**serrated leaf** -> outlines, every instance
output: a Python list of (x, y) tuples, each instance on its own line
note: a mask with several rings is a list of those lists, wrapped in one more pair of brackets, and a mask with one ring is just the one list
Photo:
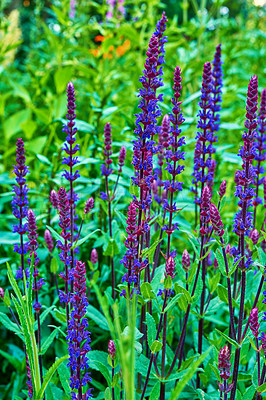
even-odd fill
[(236, 347), (236, 348), (240, 348), (241, 347), (236, 341), (225, 334), (217, 329), (217, 328), (214, 329), (230, 343)]
[(175, 295), (168, 304), (165, 308), (164, 311), (164, 313), (168, 311), (177, 303), (181, 296), (186, 296), (182, 293), (178, 293), (180, 294)]
[(158, 400), (160, 392), (160, 382), (157, 382), (154, 386), (152, 390), (150, 395), (149, 400)]
[(41, 387), (40, 390), (37, 395), (36, 400), (41, 400), (43, 397), (44, 392), (53, 375), (54, 374), (61, 363), (69, 358), (69, 355), (66, 355), (56, 360), (46, 373), (43, 379), (43, 382)]
[(245, 395), (241, 398), (244, 400), (248, 400), (253, 399), (253, 397), (256, 391), (256, 388), (253, 386), (252, 386), (248, 388), (244, 394)]
[(94, 361), (94, 363), (95, 365), (104, 377), (106, 380), (108, 384), (108, 386), (111, 386), (111, 380), (109, 374), (109, 372), (107, 368), (104, 364), (99, 361)]
[(162, 347), (162, 343), (160, 341), (156, 340), (155, 340), (150, 347), (150, 349), (152, 353), (156, 353), (160, 351)]
[(48, 349), (54, 340), (58, 332), (58, 329), (54, 329), (52, 333), (48, 336), (42, 345), (41, 349), (41, 353), (40, 353), (41, 355), (45, 354)]
[(149, 300), (154, 299), (155, 297), (154, 293), (153, 293), (151, 284), (148, 282), (143, 282), (140, 287), (140, 290), (142, 295), (144, 299)]
[(220, 250), (218, 249), (217, 248), (215, 255), (216, 255), (217, 263), (218, 261), (218, 266), (222, 275), (225, 276), (227, 276), (225, 267), (224, 260), (223, 256)]
[(7, 315), (1, 312), (0, 313), (0, 321), (5, 327), (7, 329), (19, 335), (22, 335), (22, 332), (15, 323), (12, 322)]
[(155, 321), (153, 317), (147, 311), (146, 315), (147, 331), (147, 336), (149, 348), (151, 346), (154, 341), (156, 337), (156, 333), (157, 333)]
[(220, 272), (216, 272), (214, 276), (212, 278), (211, 277), (209, 281), (210, 293), (212, 293), (216, 290), (217, 286), (220, 281), (221, 276)]
[(69, 383), (70, 377), (70, 373), (69, 369), (66, 365), (65, 366), (66, 362), (64, 362), (60, 364), (57, 371), (59, 375), (59, 378), (65, 393), (66, 393), (68, 396), (71, 391), (71, 389)]

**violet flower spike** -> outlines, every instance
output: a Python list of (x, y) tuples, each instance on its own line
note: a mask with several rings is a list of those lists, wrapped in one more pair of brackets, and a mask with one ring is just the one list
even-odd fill
[(27, 381), (26, 383), (28, 387), (28, 394), (29, 398), (32, 398), (33, 396), (33, 389), (31, 373), (31, 369), (30, 369), (28, 357), (27, 352), (26, 353), (26, 361), (27, 377)]
[[(86, 295), (86, 273), (85, 264), (80, 261), (77, 261), (74, 272), (74, 291), (71, 297), (71, 317), (69, 323), (67, 339), (68, 340), (69, 360), (67, 366), (71, 368), (73, 373), (70, 379), (70, 387), (74, 390), (71, 392), (72, 400), (78, 400), (83, 399), (82, 389), (91, 379), (90, 375), (87, 371), (82, 377), (81, 372), (86, 371), (89, 367), (87, 354), (91, 349), (89, 343), (91, 342), (90, 333), (86, 328), (88, 327), (88, 321), (85, 316), (88, 303)], [(84, 398), (87, 399), (92, 398), (91, 389), (88, 389)]]
[(170, 256), (166, 262), (165, 273), (166, 278), (168, 276), (170, 276), (172, 280), (175, 276), (174, 271), (175, 273), (175, 268), (176, 264), (174, 258)]
[(71, 257), (70, 253), (71, 243), (70, 241), (71, 237), (70, 228), (71, 230), (70, 219), (70, 207), (69, 203), (65, 189), (61, 187), (58, 192), (59, 198), (59, 225), (62, 229), (61, 235), (62, 239), (57, 241), (57, 247), (62, 251), (59, 255), (60, 260), (64, 263), (65, 267), (65, 271), (60, 273), (59, 275), (65, 282), (65, 293), (61, 289), (59, 292), (59, 296), (60, 302), (66, 302), (67, 321), (69, 321), (69, 309), (68, 304), (70, 300), (69, 292), (68, 288), (69, 284), (69, 279), (73, 278), (71, 268)]
[(28, 211), (28, 231), (29, 247), (30, 253), (29, 257), (27, 261), (30, 267), (31, 263), (32, 254), (33, 256), (33, 265), (34, 269), (33, 274), (34, 281), (33, 286), (33, 290), (35, 293), (35, 303), (32, 305), (38, 315), (39, 311), (40, 313), (41, 305), (38, 299), (38, 292), (45, 283), (43, 278), (38, 279), (39, 275), (38, 265), (39, 263), (39, 258), (37, 254), (38, 244), (37, 240), (38, 236), (37, 232), (36, 219), (34, 212), (30, 208)]
[(187, 250), (185, 249), (183, 252), (181, 262), (182, 266), (186, 273), (187, 272), (190, 270), (191, 266), (191, 262), (189, 254)]
[(105, 164), (101, 164), (101, 175), (104, 176), (108, 177), (113, 171), (112, 167), (111, 169), (112, 159), (109, 157), (113, 154), (112, 147), (112, 141), (111, 128), (111, 124), (107, 123), (104, 128), (104, 146), (105, 144), (104, 150)]
[(116, 349), (115, 344), (113, 340), (110, 340), (108, 346), (108, 350), (109, 356), (113, 359), (115, 358), (116, 354)]
[(197, 140), (195, 149), (193, 178), (192, 182), (196, 188), (191, 190), (195, 193), (195, 200), (196, 204), (199, 204), (201, 195), (198, 192), (198, 187), (201, 186), (201, 193), (205, 183), (209, 184), (213, 179), (212, 173), (208, 173), (211, 166), (211, 156), (215, 151), (213, 144), (217, 139), (214, 135), (214, 120), (212, 110), (212, 105), (213, 81), (212, 77), (211, 62), (204, 63), (203, 74), (203, 78), (201, 92), (201, 99), (199, 103), (200, 109), (198, 116), (199, 117), (197, 127), (199, 130), (196, 136), (196, 140)]
[(257, 150), (255, 158), (257, 162), (255, 169), (255, 175), (256, 173), (255, 180), (256, 190), (255, 199), (253, 200), (254, 210), (254, 228), (256, 225), (256, 210), (258, 205), (262, 203), (262, 198), (258, 197), (259, 191), (259, 186), (264, 182), (264, 178), (260, 176), (265, 173), (265, 169), (263, 166), (263, 164), (266, 159), (266, 89), (262, 90), (260, 107), (258, 115), (257, 123), (258, 123), (255, 143), (254, 144)]
[(258, 339), (259, 333), (260, 325), (258, 321), (258, 308), (253, 308), (250, 313), (249, 320), (249, 325), (252, 332), (256, 339), (257, 337)]
[(119, 166), (118, 173), (121, 173), (122, 172), (122, 168), (125, 164), (126, 152), (126, 148), (123, 146), (122, 146), (119, 153), (119, 160), (118, 164)]
[(54, 246), (52, 237), (50, 231), (47, 229), (46, 228), (44, 235), (45, 242), (47, 246), (49, 252), (52, 253)]
[(213, 94), (212, 107), (211, 107), (213, 115), (213, 130), (214, 132), (218, 132), (220, 123), (220, 116), (218, 112), (222, 109), (221, 108), (222, 96), (221, 98), (223, 83), (223, 77), (222, 66), (223, 62), (221, 60), (221, 44), (219, 44), (216, 48), (216, 53), (215, 51), (214, 59), (212, 62), (213, 66), (212, 70), (213, 84)]
[(211, 204), (210, 207), (209, 212), (210, 218), (212, 225), (213, 229), (215, 230), (218, 235), (218, 236), (222, 237), (224, 234), (223, 224), (222, 222), (218, 208), (213, 204)]
[(28, 209), (29, 203), (27, 194), (29, 190), (26, 183), (26, 176), (29, 172), (28, 168), (25, 164), (25, 151), (24, 144), (23, 140), (19, 138), (16, 144), (16, 164), (13, 171), (15, 173), (17, 185), (14, 185), (12, 191), (14, 195), (11, 202), (13, 215), (19, 220), (17, 225), (13, 225), (12, 233), (18, 233), (20, 237), (20, 243), (14, 245), (14, 252), (20, 253), (20, 265), (16, 273), (16, 279), (23, 279), (23, 270), (25, 273), (27, 279), (29, 276), (29, 269), (25, 268), (24, 261), (24, 256), (28, 251), (28, 243), (24, 243), (24, 236), (28, 231), (27, 223), (22, 222), (27, 216)]
[(58, 209), (59, 202), (58, 193), (54, 190), (52, 190), (50, 194), (50, 201), (54, 209)]
[(96, 249), (94, 249), (96, 248), (92, 249), (91, 254), (91, 258), (90, 260), (93, 265), (96, 265), (98, 261), (98, 254)]
[(89, 213), (94, 207), (94, 200), (92, 197), (88, 199), (85, 204), (84, 213), (85, 215)]
[(218, 368), (220, 372), (220, 376), (223, 381), (223, 383), (218, 383), (220, 391), (223, 393), (227, 394), (228, 393), (232, 390), (233, 384), (228, 384), (227, 381), (231, 375), (230, 370), (231, 366), (230, 361), (231, 356), (230, 351), (227, 345), (220, 350), (218, 359), (219, 361)]
[(219, 190), (218, 195), (219, 193), (220, 199), (220, 201), (225, 194), (226, 192), (226, 187), (227, 185), (225, 179), (221, 184)]

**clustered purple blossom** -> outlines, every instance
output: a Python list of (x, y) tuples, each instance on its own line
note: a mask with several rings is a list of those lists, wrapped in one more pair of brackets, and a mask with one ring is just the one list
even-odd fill
[[(214, 126), (213, 103), (213, 79), (212, 77), (211, 62), (204, 63), (203, 74), (203, 78), (201, 92), (201, 98), (199, 103), (200, 109), (198, 116), (199, 118), (197, 126), (198, 130), (196, 137), (196, 143), (194, 157), (194, 169), (192, 183), (196, 186), (192, 190), (195, 194), (195, 201), (198, 205), (200, 202), (200, 197), (198, 194), (198, 187), (200, 182), (202, 187), (204, 184), (208, 184), (213, 181), (213, 168), (211, 156), (215, 151), (213, 144), (218, 139), (214, 134)], [(209, 171), (210, 167), (212, 171)]]
[(47, 246), (49, 252), (52, 253), (54, 246), (52, 237), (50, 231), (47, 229), (46, 228), (44, 235), (45, 242)]
[(31, 369), (30, 369), (28, 357), (27, 352), (26, 353), (26, 363), (27, 375), (27, 379), (26, 383), (28, 387), (28, 394), (29, 398), (32, 398), (33, 396), (33, 389), (31, 373)]
[[(89, 388), (83, 396), (82, 393), (82, 387), (86, 386), (89, 381), (91, 381), (90, 374), (86, 372), (82, 377), (82, 371), (86, 371), (89, 367), (87, 354), (91, 349), (89, 344), (91, 340), (90, 338), (90, 334), (86, 329), (88, 326), (88, 320), (85, 318), (88, 301), (86, 295), (86, 273), (85, 264), (80, 261), (77, 261), (74, 272), (74, 290), (70, 297), (71, 313), (68, 329), (68, 333), (67, 338), (68, 342), (69, 358), (68, 367), (71, 367), (72, 373), (70, 380), (70, 385), (73, 391), (71, 392), (72, 400), (84, 399), (85, 400), (92, 397), (91, 390)], [(75, 388), (79, 393), (74, 392)]]
[(173, 105), (172, 112), (169, 116), (169, 122), (167, 118), (167, 122), (172, 124), (172, 126), (168, 128), (168, 136), (164, 140), (163, 145), (166, 149), (169, 145), (172, 149), (167, 149), (165, 154), (166, 162), (166, 169), (172, 178), (164, 182), (164, 188), (170, 195), (170, 204), (166, 198), (163, 203), (163, 208), (170, 212), (170, 219), (169, 224), (164, 226), (164, 229), (168, 235), (171, 235), (174, 230), (178, 228), (177, 224), (172, 224), (172, 215), (177, 209), (176, 204), (173, 200), (173, 194), (179, 191), (182, 191), (182, 182), (175, 181), (177, 176), (184, 171), (184, 166), (179, 164), (181, 160), (185, 160), (185, 154), (180, 148), (185, 145), (185, 137), (179, 137), (181, 131), (180, 127), (185, 120), (181, 111), (180, 105), (183, 102), (179, 100), (182, 88), (181, 82), (182, 80), (180, 68), (177, 66), (174, 72), (174, 86), (173, 84), (174, 95), (171, 100)]
[(209, 213), (212, 226), (215, 231), (218, 235), (218, 236), (222, 237), (224, 234), (223, 224), (221, 218), (218, 208), (213, 204), (211, 204), (209, 209)]
[(33, 286), (33, 290), (35, 293), (35, 302), (33, 305), (33, 307), (38, 314), (41, 308), (41, 304), (38, 299), (38, 292), (45, 283), (43, 278), (38, 279), (39, 271), (37, 267), (39, 263), (39, 258), (37, 254), (38, 244), (37, 240), (38, 236), (37, 232), (36, 219), (34, 212), (30, 208), (28, 211), (28, 233), (29, 245), (30, 255), (27, 261), (30, 267), (32, 259), (31, 259), (33, 255), (33, 275), (34, 281)]
[(116, 7), (117, 7), (117, 18), (120, 19), (123, 15), (124, 17), (126, 12), (125, 9), (124, 4), (125, 0), (107, 0), (107, 4), (109, 5), (109, 8), (106, 14), (106, 19), (109, 20), (113, 18)]
[(96, 249), (94, 249), (96, 248), (92, 249), (91, 254), (91, 260), (90, 260), (93, 265), (96, 265), (98, 261), (98, 254)]
[(62, 239), (61, 241), (57, 241), (57, 247), (62, 251), (59, 255), (60, 259), (65, 265), (65, 272), (62, 272), (58, 275), (65, 280), (65, 293), (60, 290), (59, 293), (60, 302), (64, 302), (68, 304), (70, 299), (68, 291), (68, 287), (69, 279), (72, 278), (71, 263), (71, 258), (70, 251), (71, 245), (70, 238), (71, 240), (70, 225), (70, 207), (69, 203), (65, 189), (61, 187), (58, 192), (59, 202), (59, 225), (62, 229), (61, 235)]
[(90, 198), (86, 201), (84, 210), (84, 214), (88, 214), (94, 207), (94, 200), (92, 197)]
[(182, 266), (186, 273), (187, 272), (188, 272), (191, 266), (191, 262), (189, 254), (186, 248), (183, 252), (182, 256), (181, 261)]
[(50, 196), (50, 201), (54, 209), (58, 209), (59, 202), (58, 193), (53, 189), (52, 191), (51, 189)]
[(13, 171), (15, 173), (17, 185), (14, 185), (12, 190), (15, 194), (13, 197), (11, 202), (13, 214), (19, 221), (17, 225), (13, 225), (13, 233), (18, 233), (20, 236), (20, 243), (14, 245), (14, 251), (21, 255), (21, 264), (19, 268), (16, 273), (16, 279), (23, 279), (23, 271), (25, 271), (26, 277), (29, 278), (29, 269), (24, 267), (24, 255), (28, 252), (28, 248), (29, 244), (23, 242), (23, 235), (28, 232), (28, 228), (27, 223), (23, 223), (23, 221), (27, 216), (29, 204), (28, 195), (28, 188), (26, 182), (26, 176), (29, 172), (28, 168), (25, 164), (25, 151), (23, 139), (19, 138), (16, 144), (16, 164)]
[(216, 48), (216, 53), (215, 51), (214, 59), (212, 62), (213, 66), (212, 70), (213, 84), (213, 98), (212, 105), (211, 109), (213, 113), (213, 130), (214, 132), (218, 132), (220, 123), (220, 116), (218, 113), (221, 109), (222, 96), (223, 78), (222, 66), (223, 62), (221, 60), (221, 44), (219, 44)]
[(101, 165), (101, 175), (108, 177), (113, 171), (112, 167), (111, 169), (112, 160), (110, 157), (112, 154), (112, 141), (111, 128), (111, 124), (107, 123), (104, 128), (104, 143), (105, 147), (104, 149), (105, 163)]
[(165, 270), (165, 274), (166, 278), (168, 276), (170, 276), (172, 280), (175, 276), (174, 271), (175, 273), (175, 269), (176, 263), (173, 257), (171, 255), (166, 262)]
[(108, 346), (108, 352), (111, 358), (114, 359), (116, 355), (116, 349), (115, 344), (113, 340), (110, 340)]
[(70, 19), (74, 19), (75, 18), (76, 6), (76, 0), (70, 0), (70, 8), (69, 17)]
[(263, 183), (264, 177), (259, 176), (265, 173), (265, 169), (262, 165), (266, 158), (266, 89), (263, 89), (261, 95), (261, 100), (260, 107), (258, 115), (257, 124), (258, 122), (257, 128), (256, 139), (254, 144), (257, 150), (255, 157), (257, 164), (255, 168), (256, 178), (255, 176), (256, 184), (256, 197), (253, 201), (253, 205), (256, 207), (258, 204), (262, 204), (262, 199), (258, 195), (259, 186)]
[(227, 345), (226, 345), (220, 350), (218, 358), (219, 363), (218, 364), (218, 368), (220, 372), (220, 376), (223, 381), (223, 383), (218, 383), (220, 391), (224, 393), (228, 393), (232, 390), (233, 384), (228, 384), (227, 381), (231, 375), (230, 370), (231, 366), (230, 362), (230, 358), (231, 356), (230, 351)]
[(121, 173), (122, 172), (122, 168), (125, 164), (126, 152), (126, 150), (125, 146), (122, 146), (119, 153), (119, 160), (118, 164), (119, 166), (118, 173)]
[(201, 225), (200, 232), (203, 236), (207, 234), (208, 232), (208, 225), (210, 221), (210, 214), (211, 198), (211, 194), (210, 190), (208, 186), (204, 186), (202, 193), (200, 205), (200, 217)]
[(260, 325), (258, 321), (258, 308), (253, 308), (250, 313), (249, 321), (249, 325), (252, 332), (256, 339), (259, 335), (259, 331)]

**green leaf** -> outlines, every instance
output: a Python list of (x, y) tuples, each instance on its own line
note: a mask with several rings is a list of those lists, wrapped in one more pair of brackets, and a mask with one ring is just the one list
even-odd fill
[(0, 321), (5, 327), (7, 329), (13, 332), (14, 332), (21, 337), (22, 336), (22, 332), (15, 323), (12, 322), (7, 315), (1, 312), (0, 313)]
[(150, 264), (153, 260), (154, 254), (157, 247), (159, 243), (160, 243), (162, 239), (158, 239), (149, 247), (142, 252), (141, 257), (141, 258), (146, 259), (144, 258), (149, 258), (149, 259)]
[(158, 400), (160, 392), (160, 382), (157, 382), (154, 386), (152, 390), (150, 395), (149, 400)]
[(4, 296), (3, 301), (7, 308), (8, 306), (8, 309), (11, 305), (11, 302), (8, 290), (6, 288)]
[(221, 276), (220, 272), (216, 272), (214, 276), (212, 278), (211, 277), (209, 281), (210, 293), (212, 293), (216, 290), (217, 286), (220, 281)]
[(111, 386), (111, 381), (108, 369), (104, 364), (99, 361), (94, 361), (94, 363), (95, 365), (104, 377), (106, 380), (108, 384), (108, 386)]
[(52, 274), (56, 274), (59, 268), (59, 267), (56, 257), (52, 257), (50, 265), (50, 270)]
[(172, 287), (172, 280), (171, 276), (167, 275), (167, 277), (165, 277), (164, 282), (164, 287), (166, 290), (170, 290)]
[(162, 347), (162, 343), (160, 341), (156, 340), (155, 340), (150, 347), (150, 349), (153, 354), (158, 352), (160, 351)]
[[(266, 255), (260, 246), (259, 248), (258, 246), (258, 252), (260, 263), (264, 266), (266, 266)], [(265, 234), (265, 238), (264, 238), (266, 241), (266, 233), (262, 231), (260, 231), (264, 236)]]
[(109, 387), (108, 386), (105, 390), (104, 395), (105, 396), (104, 399), (107, 400), (112, 400), (111, 391)]
[(263, 384), (257, 387), (257, 391), (260, 393), (262, 393), (266, 392), (266, 383)]
[(254, 386), (250, 386), (246, 391), (244, 394), (245, 395), (241, 398), (244, 400), (249, 400), (253, 399), (253, 397), (256, 391), (256, 388)]
[(66, 393), (68, 396), (71, 391), (71, 389), (69, 383), (70, 377), (70, 373), (69, 369), (66, 365), (66, 360), (59, 365), (57, 371), (59, 375), (59, 378), (65, 393)]
[(230, 343), (236, 347), (236, 348), (240, 348), (241, 347), (236, 341), (225, 334), (217, 329), (217, 328), (214, 329)]
[(36, 155), (39, 160), (45, 165), (51, 166), (52, 165), (49, 159), (46, 157), (40, 154), (38, 154)]
[(22, 364), (20, 360), (19, 360), (15, 357), (4, 351), (0, 349), (0, 355), (1, 355), (8, 360), (10, 364), (14, 367), (16, 371), (22, 372)]
[(69, 355), (66, 355), (56, 360), (46, 373), (44, 377), (42, 385), (37, 395), (36, 400), (42, 400), (44, 393), (45, 390), (53, 375), (56, 371), (58, 367), (59, 367), (61, 363), (69, 358)]
[(218, 264), (218, 266), (223, 276), (227, 276), (225, 267), (224, 260), (223, 256), (220, 250), (218, 249), (217, 248), (215, 255), (216, 253), (216, 257)]
[(114, 107), (109, 107), (103, 110), (101, 119), (107, 118), (108, 117), (112, 114), (118, 110), (118, 107), (116, 106), (112, 106)]
[(89, 318), (95, 322), (97, 326), (106, 331), (109, 331), (109, 327), (106, 319), (103, 314), (94, 307), (91, 305), (90, 304), (87, 308), (87, 312), (86, 314)]
[(156, 337), (156, 333), (157, 333), (155, 321), (151, 314), (150, 315), (147, 311), (146, 314), (146, 318), (147, 330), (147, 334), (148, 344), (150, 348), (151, 346), (154, 341)]
[(178, 301), (180, 297), (184, 295), (185, 296), (183, 293), (178, 293), (180, 294), (175, 295), (168, 304), (165, 308), (164, 311), (164, 313), (170, 310)]
[(102, 254), (105, 256), (109, 256), (114, 257), (114, 255), (119, 254), (119, 249), (117, 245), (116, 240), (112, 238), (110, 238), (106, 249), (104, 253)]
[(195, 361), (193, 363), (189, 369), (187, 370), (185, 375), (181, 378), (176, 386), (172, 392), (169, 400), (176, 400), (182, 392), (187, 383), (191, 380), (194, 374), (197, 369), (202, 363), (204, 360), (209, 354), (212, 349), (212, 345), (206, 352), (199, 356), (199, 358)]
[(148, 282), (143, 282), (141, 285), (140, 290), (142, 295), (144, 299), (149, 300), (154, 299), (155, 297), (154, 293), (153, 293), (151, 284)]
[(176, 293), (176, 294), (183, 293), (184, 295), (184, 296), (189, 303), (192, 303), (192, 299), (190, 293), (184, 288), (177, 283), (174, 284), (174, 289)]
[[(75, 242), (71, 248), (75, 249), (75, 248), (80, 246), (87, 241), (90, 237), (96, 233), (96, 232), (101, 231), (101, 229), (97, 229), (95, 230), (84, 237), (85, 238), (80, 239), (76, 242)], [(117, 255), (119, 253), (118, 251)], [(104, 255), (106, 255), (105, 253)]]
[(58, 333), (58, 329), (54, 329), (52, 333), (47, 337), (45, 341), (42, 345), (41, 349), (41, 353), (40, 353), (41, 355), (45, 354), (48, 349), (54, 340), (56, 336)]

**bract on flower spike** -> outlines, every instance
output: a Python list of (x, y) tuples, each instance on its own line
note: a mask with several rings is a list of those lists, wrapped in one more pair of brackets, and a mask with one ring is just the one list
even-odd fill
[(92, 197), (90, 198), (86, 201), (84, 210), (84, 214), (88, 214), (94, 207), (94, 200)]
[(116, 349), (115, 344), (113, 340), (110, 340), (108, 346), (108, 352), (111, 358), (114, 359), (116, 355)]
[(213, 204), (210, 205), (209, 213), (211, 221), (213, 228), (217, 233), (220, 237), (224, 235), (223, 223), (222, 223), (219, 211), (215, 205)]
[(54, 190), (52, 190), (50, 194), (50, 200), (52, 205), (54, 209), (57, 209), (59, 204), (59, 202), (58, 193)]
[(191, 262), (189, 254), (187, 250), (185, 249), (183, 252), (181, 262), (182, 266), (186, 273), (187, 272), (188, 272), (191, 266)]
[(29, 276), (29, 269), (25, 267), (24, 262), (24, 256), (28, 251), (28, 243), (24, 243), (24, 235), (28, 232), (28, 228), (27, 223), (23, 222), (27, 215), (29, 203), (28, 198), (28, 188), (26, 182), (26, 176), (29, 172), (28, 168), (25, 164), (25, 151), (23, 139), (19, 138), (16, 144), (16, 164), (13, 171), (15, 173), (17, 185), (14, 185), (12, 191), (14, 195), (11, 202), (13, 214), (18, 220), (18, 224), (13, 226), (12, 233), (18, 233), (20, 237), (20, 243), (14, 245), (14, 252), (20, 253), (20, 266), (16, 272), (16, 279), (23, 279), (23, 272), (25, 272), (27, 279)]
[(219, 361), (218, 368), (220, 372), (220, 376), (223, 381), (223, 383), (218, 383), (220, 391), (224, 393), (228, 393), (232, 390), (233, 384), (228, 384), (227, 381), (231, 375), (230, 370), (231, 366), (230, 361), (231, 354), (227, 345), (220, 350), (218, 359)]
[(258, 321), (258, 308), (253, 308), (250, 313), (249, 320), (249, 325), (252, 332), (255, 337), (258, 338), (259, 334), (259, 331), (260, 325)]
[(96, 249), (94, 249), (96, 248), (92, 249), (91, 254), (91, 260), (90, 260), (93, 265), (96, 265), (98, 261), (98, 254)]
[(220, 198), (220, 199), (224, 196), (226, 191), (226, 187), (227, 185), (225, 179), (221, 184), (219, 189), (219, 193), (218, 191)]
[(126, 148), (123, 146), (122, 146), (119, 153), (119, 163), (118, 161), (119, 168), (118, 172), (120, 173), (122, 172), (122, 168), (125, 164), (126, 152)]

